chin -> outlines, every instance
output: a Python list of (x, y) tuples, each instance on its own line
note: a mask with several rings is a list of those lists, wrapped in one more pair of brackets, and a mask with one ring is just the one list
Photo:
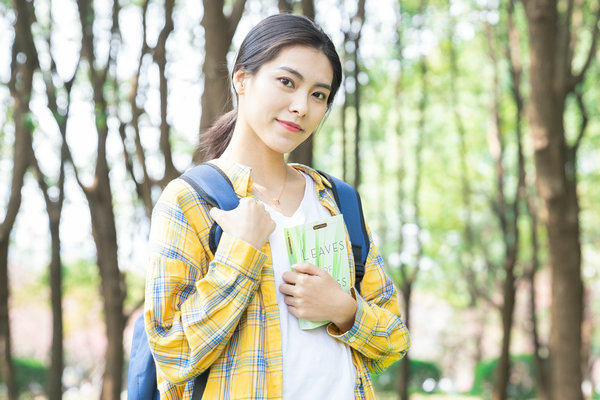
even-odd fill
[(283, 154), (287, 154), (291, 152), (297, 148), (300, 144), (304, 142), (304, 140), (300, 142), (295, 141), (292, 143), (289, 141), (282, 140), (275, 143), (273, 143), (268, 147), (272, 150), (279, 153)]

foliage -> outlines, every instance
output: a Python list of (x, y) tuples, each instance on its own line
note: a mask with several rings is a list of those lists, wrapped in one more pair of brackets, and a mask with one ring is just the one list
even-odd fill
[[(421, 392), (426, 393), (432, 391), (425, 391), (423, 387), (425, 382), (432, 379), (437, 384), (441, 377), (441, 372), (440, 368), (436, 363), (422, 360), (409, 359), (409, 368), (410, 372), (409, 385), (409, 391), (414, 392)], [(393, 364), (386, 370), (380, 374), (373, 374), (372, 376), (375, 389), (379, 391), (391, 392), (396, 390), (397, 381), (400, 371), (401, 361)]]
[[(535, 368), (533, 356), (529, 354), (511, 356), (511, 375), (509, 379), (508, 396), (514, 400), (535, 398), (536, 394), (536, 385)], [(482, 396), (484, 398), (490, 398), (493, 390), (496, 369), (498, 362), (498, 358), (480, 362), (476, 367), (474, 383), (470, 394)]]
[[(89, 294), (90, 291), (97, 291), (100, 281), (98, 269), (96, 265), (93, 261), (84, 259), (78, 259), (62, 263), (62, 271), (63, 289), (66, 296), (74, 293), (84, 292)], [(49, 287), (50, 283), (50, 279), (49, 270), (46, 269), (41, 275), (39, 285), (43, 287)]]
[[(30, 358), (15, 358), (13, 360), (16, 378), (16, 382), (18, 393), (35, 392), (41, 391), (46, 380), (47, 371), (47, 367), (37, 360)], [(3, 383), (3, 375), (0, 374), (0, 383)]]

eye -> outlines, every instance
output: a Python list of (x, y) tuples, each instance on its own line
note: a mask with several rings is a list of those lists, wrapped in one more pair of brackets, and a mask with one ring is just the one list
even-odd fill
[(284, 77), (280, 77), (282, 78), (278, 78), (279, 80), (284, 86), (292, 88), (294, 85), (292, 81), (292, 80), (289, 79)]
[(326, 101), (327, 99), (327, 94), (322, 92), (316, 92), (312, 94), (315, 97), (319, 100)]

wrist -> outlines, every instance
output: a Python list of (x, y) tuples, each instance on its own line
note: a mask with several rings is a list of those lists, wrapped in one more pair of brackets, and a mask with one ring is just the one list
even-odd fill
[(343, 292), (345, 294), (341, 298), (340, 311), (336, 320), (332, 319), (332, 323), (334, 323), (342, 334), (350, 330), (354, 324), (357, 310), (358, 306), (357, 302), (351, 294)]

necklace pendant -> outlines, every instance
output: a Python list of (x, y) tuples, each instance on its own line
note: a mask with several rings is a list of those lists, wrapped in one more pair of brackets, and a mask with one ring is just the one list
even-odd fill
[(280, 201), (277, 199), (272, 199), (272, 204), (276, 206), (279, 206), (280, 205)]

